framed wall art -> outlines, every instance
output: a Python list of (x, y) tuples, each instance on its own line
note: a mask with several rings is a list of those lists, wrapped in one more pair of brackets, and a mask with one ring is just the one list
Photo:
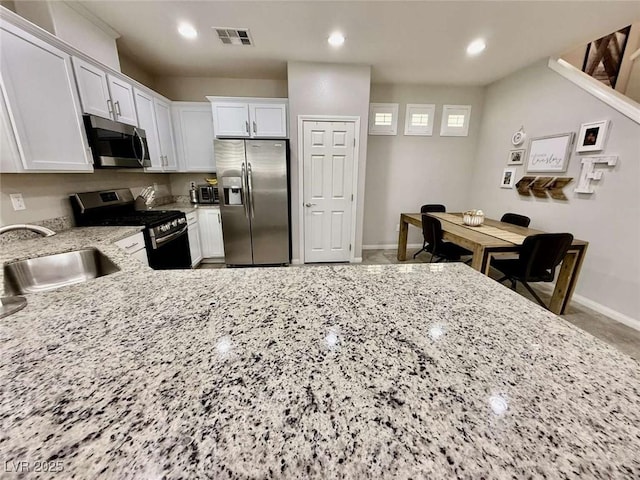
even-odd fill
[(503, 170), (500, 188), (508, 188), (510, 189), (513, 188), (515, 182), (516, 168), (507, 168)]
[(511, 150), (509, 153), (508, 161), (508, 165), (522, 165), (524, 161), (524, 158), (526, 150), (522, 149), (519, 149), (515, 150)]
[(583, 152), (598, 151), (603, 150), (609, 124), (609, 120), (582, 124), (579, 132), (576, 152)]
[(562, 134), (533, 138), (530, 141), (527, 159), (527, 173), (544, 172), (565, 172), (567, 168), (572, 146), (575, 138), (575, 134), (572, 132)]

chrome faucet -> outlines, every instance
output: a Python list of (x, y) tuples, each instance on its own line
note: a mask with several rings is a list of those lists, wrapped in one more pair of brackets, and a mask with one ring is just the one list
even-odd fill
[(27, 230), (35, 232), (40, 234), (45, 237), (54, 236), (56, 232), (45, 227), (40, 226), (31, 224), (14, 224), (0, 227), (0, 235), (7, 232), (11, 231), (20, 230)]

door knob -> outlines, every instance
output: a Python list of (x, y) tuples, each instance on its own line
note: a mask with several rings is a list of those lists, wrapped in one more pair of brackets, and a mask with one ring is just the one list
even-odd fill
[(307, 207), (311, 207), (317, 205), (314, 203), (306, 203), (305, 206)]

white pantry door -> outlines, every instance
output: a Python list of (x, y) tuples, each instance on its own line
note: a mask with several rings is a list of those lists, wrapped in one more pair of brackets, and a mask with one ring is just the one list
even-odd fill
[(353, 175), (355, 144), (355, 122), (304, 121), (303, 125), (304, 225), (304, 241), (305, 263), (322, 262), (349, 262), (351, 246), (350, 242), (353, 225)]

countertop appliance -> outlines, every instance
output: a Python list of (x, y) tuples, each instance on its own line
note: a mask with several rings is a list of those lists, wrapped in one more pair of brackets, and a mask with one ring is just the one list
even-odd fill
[(288, 163), (288, 141), (282, 140), (215, 139), (214, 144), (223, 232), (226, 263), (231, 266), (289, 264), (291, 259), (289, 182)]
[(209, 185), (197, 185), (197, 203), (202, 204), (220, 204), (218, 190), (215, 186)]
[(134, 198), (129, 188), (111, 190), (77, 193), (70, 196), (73, 213), (77, 226), (144, 226), (144, 237), (150, 267), (157, 270), (168, 269), (191, 269), (191, 260), (188, 239), (186, 215), (181, 211), (161, 210), (136, 210)]
[(151, 166), (145, 130), (133, 126), (91, 115), (83, 115), (84, 122), (90, 147), (92, 152), (95, 168), (142, 168)]

